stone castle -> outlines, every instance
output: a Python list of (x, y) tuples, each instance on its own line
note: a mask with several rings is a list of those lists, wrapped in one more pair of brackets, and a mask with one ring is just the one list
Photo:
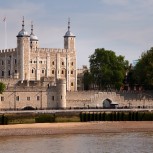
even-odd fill
[(32, 81), (39, 81), (45, 78), (49, 78), (52, 82), (56, 83), (56, 79), (66, 79), (66, 90), (69, 91), (76, 91), (77, 89), (77, 73), (76, 56), (75, 41), (75, 37), (70, 30), (70, 20), (68, 23), (68, 31), (65, 33), (64, 38), (64, 47), (63, 49), (53, 48), (40, 48), (39, 45), (39, 41), (36, 35), (34, 35), (33, 30), (33, 25), (31, 25), (31, 32), (30, 36), (26, 30), (25, 31), (24, 24), (24, 18), (22, 22), (22, 30), (18, 33), (17, 38), (17, 48), (13, 49), (9, 49), (3, 50), (0, 51), (0, 78), (8, 79), (9, 78), (17, 79), (21, 81), (22, 84), (26, 79), (27, 82)]
[(76, 91), (83, 89), (82, 82), (83, 73), (88, 69), (84, 65), (83, 69), (77, 69), (76, 51), (75, 44), (75, 37), (70, 30), (70, 21), (68, 21), (68, 29), (64, 36), (64, 49), (52, 48), (39, 48), (39, 42), (38, 37), (34, 35), (33, 28), (33, 24), (31, 24), (31, 34), (29, 35), (25, 28), (24, 22), (24, 18), (23, 18), (21, 31), (17, 35), (17, 47), (13, 49), (5, 49), (0, 51), (0, 81), (6, 84), (6, 90), (0, 96), (0, 110), (7, 109), (26, 109), (30, 108), (41, 109), (46, 109), (73, 108), (79, 108), (77, 107), (85, 108), (100, 107), (100, 108), (113, 106), (118, 105), (121, 107), (142, 107), (146, 106), (153, 107), (153, 99), (150, 93), (145, 94), (141, 93), (120, 93), (114, 92), (86, 91)]
[[(25, 29), (24, 18), (23, 18), (21, 31), (17, 35), (17, 47), (13, 49), (5, 49), (0, 51), (0, 81), (5, 83), (7, 87), (6, 91), (1, 95), (1, 99), (0, 108), (22, 108), (28, 106), (36, 107), (40, 108), (42, 107), (49, 108), (66, 107), (66, 103), (64, 104), (66, 100), (66, 91), (77, 91), (77, 69), (76, 58), (75, 37), (70, 30), (70, 21), (68, 21), (68, 30), (64, 36), (64, 49), (52, 48), (39, 48), (39, 42), (38, 37), (34, 34), (33, 29), (33, 24), (31, 24), (31, 32), (30, 36)], [(27, 97), (25, 99), (24, 97), (27, 93)], [(35, 99), (31, 100), (34, 95)], [(44, 91), (46, 96), (43, 96)], [(16, 105), (16, 101), (20, 101), (17, 103)], [(36, 100), (37, 104), (34, 104)], [(41, 94), (38, 92), (41, 91)], [(58, 93), (61, 91), (61, 94)], [(43, 99), (42, 101), (39, 99)]]

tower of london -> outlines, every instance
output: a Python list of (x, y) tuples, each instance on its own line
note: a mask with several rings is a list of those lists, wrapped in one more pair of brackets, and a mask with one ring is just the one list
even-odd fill
[[(56, 80), (59, 79), (65, 79), (66, 81), (66, 90), (69, 91), (76, 91), (77, 89), (77, 75), (76, 54), (75, 41), (75, 37), (71, 31), (70, 30), (70, 21), (68, 21), (68, 29), (64, 36), (64, 47), (63, 49), (55, 48), (40, 48), (39, 43), (38, 37), (34, 34), (33, 24), (31, 24), (31, 32), (30, 34), (25, 30), (24, 17), (22, 23), (22, 28), (17, 35), (17, 47), (13, 49), (9, 49), (1, 50), (0, 53), (0, 78), (5, 82), (6, 82), (8, 78), (9, 80), (13, 79), (17, 82), (23, 84), (26, 82), (27, 85), (32, 82), (39, 83), (45, 82), (46, 79), (47, 81), (47, 85), (50, 86), (50, 84), (56, 84)], [(8, 84), (10, 85), (9, 81)]]

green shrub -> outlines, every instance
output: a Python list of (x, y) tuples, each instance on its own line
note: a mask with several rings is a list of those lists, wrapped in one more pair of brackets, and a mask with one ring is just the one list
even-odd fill
[(41, 114), (35, 118), (35, 122), (38, 123), (46, 123), (55, 122), (55, 115), (51, 114)]

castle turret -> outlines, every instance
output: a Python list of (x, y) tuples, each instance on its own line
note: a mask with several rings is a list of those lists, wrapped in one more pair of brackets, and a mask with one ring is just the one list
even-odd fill
[(24, 18), (23, 16), (22, 26), (22, 30), (18, 33), (17, 38), (17, 52), (18, 66), (17, 70), (19, 74), (19, 79), (20, 77), (21, 81), (25, 80), (29, 80), (30, 78), (30, 69), (29, 65), (30, 57), (30, 36), (29, 36), (27, 31), (24, 28)]
[(75, 49), (75, 38), (74, 34), (70, 31), (70, 20), (69, 18), (68, 25), (68, 30), (65, 34), (64, 37), (64, 49)]
[(77, 91), (77, 71), (76, 54), (75, 41), (75, 37), (73, 33), (70, 30), (70, 18), (68, 21), (68, 31), (65, 33), (64, 38), (64, 49), (67, 49), (66, 60), (66, 82), (67, 82), (66, 86), (66, 90), (69, 91)]
[(33, 23), (31, 21), (31, 28), (30, 41), (30, 45), (31, 49), (32, 49), (36, 50), (39, 46), (38, 38), (33, 32)]
[(57, 87), (57, 108), (66, 108), (66, 80), (62, 79), (57, 79), (56, 83)]

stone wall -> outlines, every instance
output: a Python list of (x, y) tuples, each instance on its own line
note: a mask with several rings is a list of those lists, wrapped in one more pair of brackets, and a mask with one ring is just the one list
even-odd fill
[[(65, 108), (66, 106), (66, 84), (65, 80), (58, 79), (56, 86), (43, 87), (39, 87), (35, 86), (36, 87), (26, 86), (22, 86), (10, 87), (3, 92), (3, 94), (0, 94), (0, 109), (22, 109), (26, 107), (32, 107), (36, 109), (50, 109)], [(59, 98), (60, 96), (60, 100)]]
[(106, 92), (90, 91), (81, 91), (83, 92), (79, 91), (81, 92), (67, 92), (67, 107), (103, 107), (103, 102), (105, 99), (109, 99), (114, 102), (114, 101), (120, 104), (122, 103), (123, 99), (124, 98), (119, 95), (115, 93), (117, 92)]
[[(119, 93), (113, 92), (107, 92), (91, 91), (67, 92), (66, 94), (66, 86), (65, 82), (60, 82), (59, 80), (59, 86), (41, 87), (22, 87), (22, 86), (14, 88), (15, 87), (10, 87), (4, 92), (0, 96), (0, 109), (21, 109), (28, 106), (39, 109), (55, 109), (63, 107), (71, 108), (76, 107), (86, 107), (84, 108), (93, 107), (103, 107), (103, 101), (107, 99), (108, 99), (119, 104), (119, 108), (120, 107), (143, 108), (144, 107), (150, 108), (153, 107), (153, 99), (147, 99), (149, 98), (143, 99), (137, 99), (133, 97), (133, 94), (128, 93), (128, 97), (125, 93), (120, 95)], [(126, 97), (123, 96), (126, 95)], [(131, 97), (132, 95), (133, 99)]]
[(153, 99), (150, 98), (149, 100), (148, 98), (142, 99), (136, 98), (140, 96), (139, 93), (135, 94), (131, 93), (126, 94), (128, 93), (121, 94), (116, 92), (105, 92), (91, 91), (85, 92), (87, 91), (78, 92), (67, 92), (67, 107), (99, 107), (103, 107), (103, 101), (106, 99), (110, 99), (110, 100), (119, 104), (119, 107), (131, 107), (135, 108), (142, 107), (153, 107)]

